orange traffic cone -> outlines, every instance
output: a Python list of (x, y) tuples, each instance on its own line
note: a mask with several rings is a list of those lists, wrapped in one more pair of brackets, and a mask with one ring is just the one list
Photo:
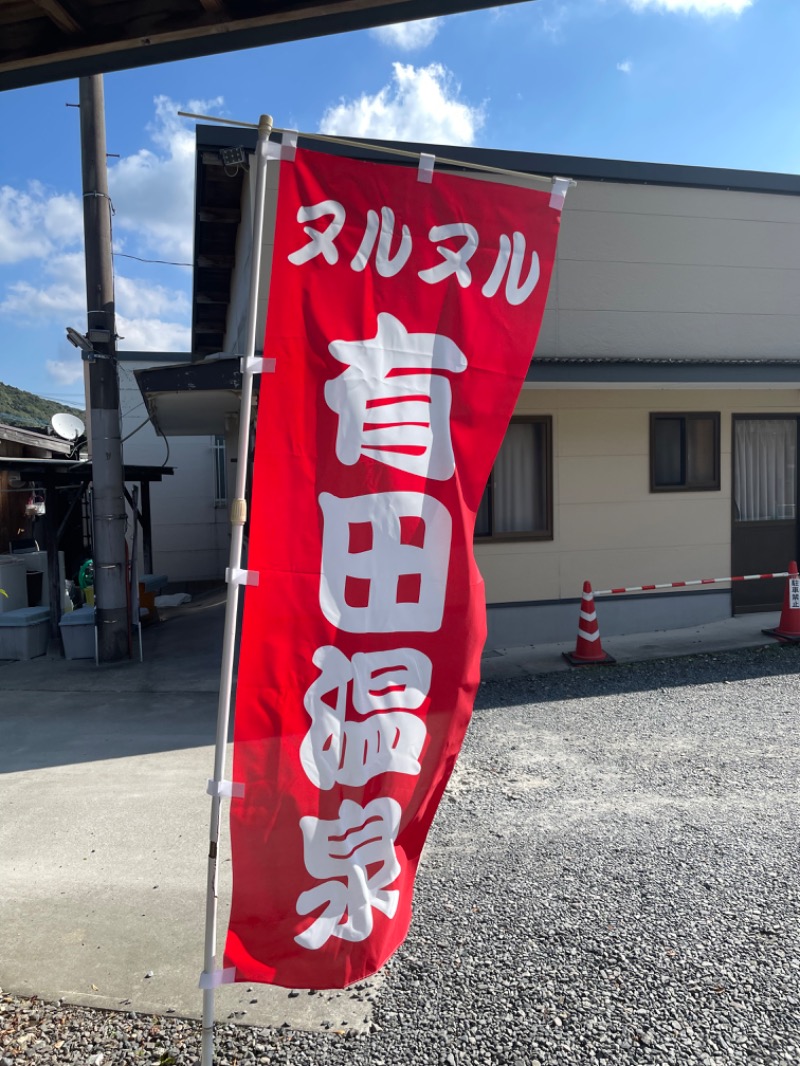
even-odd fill
[(615, 659), (603, 651), (591, 585), (589, 581), (584, 581), (575, 653), (562, 653), (567, 661), (574, 666), (608, 663), (615, 663)]
[(786, 643), (800, 643), (800, 578), (796, 561), (790, 562), (781, 615), (778, 627), (771, 629), (763, 629), (764, 633)]

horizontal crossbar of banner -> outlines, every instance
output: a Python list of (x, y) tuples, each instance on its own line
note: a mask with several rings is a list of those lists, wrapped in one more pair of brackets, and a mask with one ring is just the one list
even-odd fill
[[(315, 133), (309, 133), (273, 127), (273, 132), (279, 133), (292, 132), (302, 138), (337, 144), (364, 150), (395, 155), (419, 161), (420, 157), (427, 154), (383, 145), (379, 146), (368, 142)], [(525, 180), (552, 184), (556, 179), (550, 176), (534, 174), (495, 167), (488, 165), (436, 156), (436, 162), (443, 165), (464, 168)], [(178, 116), (251, 129), (258, 129), (258, 124), (187, 112), (178, 110)], [(574, 179), (566, 179), (571, 187), (578, 184)]]
[(613, 588), (608, 590), (594, 591), (593, 596), (619, 595), (625, 593), (669, 589), (734, 582), (782, 578), (790, 576), (788, 572), (754, 574), (748, 575), (698, 579), (666, 583), (650, 584), (639, 586)]

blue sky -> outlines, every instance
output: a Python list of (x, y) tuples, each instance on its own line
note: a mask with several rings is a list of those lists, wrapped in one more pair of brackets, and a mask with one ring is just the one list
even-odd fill
[[(110, 74), (105, 79), (107, 133), (111, 189), (114, 211), (115, 273), (120, 348), (186, 350), (189, 340), (191, 270), (122, 257), (190, 262), (192, 242), (193, 124), (176, 116), (181, 108), (254, 122), (263, 111), (273, 114), (276, 125), (304, 130), (613, 158), (784, 172), (800, 172), (800, 3), (796, 0), (539, 0), (387, 28)], [(6, 150), (0, 169), (0, 381), (83, 407), (82, 367), (76, 352), (65, 339), (65, 325), (85, 328), (79, 130), (76, 81), (0, 93), (0, 113)]]

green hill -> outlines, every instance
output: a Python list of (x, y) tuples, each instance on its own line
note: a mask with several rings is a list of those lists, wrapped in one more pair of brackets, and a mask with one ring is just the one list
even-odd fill
[(83, 411), (52, 401), (47, 400), (34, 394), (0, 382), (0, 424), (33, 427), (44, 427), (49, 425), (52, 415), (59, 412), (67, 412), (84, 418)]

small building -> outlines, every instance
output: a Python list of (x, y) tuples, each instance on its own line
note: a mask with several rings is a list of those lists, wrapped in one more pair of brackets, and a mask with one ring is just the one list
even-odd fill
[[(411, 150), (522, 172), (571, 177), (578, 181), (567, 197), (547, 309), (531, 367), (477, 520), (475, 552), (486, 582), (490, 647), (572, 639), (583, 580), (603, 589), (782, 571), (798, 553), (796, 457), (800, 400), (800, 176), (422, 145), (406, 145)], [(205, 375), (210, 391), (186, 420), (197, 389), (161, 389), (161, 403), (153, 401), (146, 373), (138, 376), (152, 414), (167, 434), (177, 405), (182, 405), (182, 432), (223, 415), (230, 449), (234, 442), (232, 401), (242, 349), (251, 257), (251, 217), (254, 169), (224, 167), (220, 153), (226, 147), (255, 148), (255, 130), (198, 127), (192, 359), (188, 374)], [(602, 605), (604, 635), (685, 626), (781, 605), (782, 580), (716, 584), (684, 592), (630, 593)], [(330, 151), (381, 159), (372, 152), (331, 146)], [(265, 285), (256, 336), (263, 336), (266, 301)], [(271, 248), (268, 228), (262, 253), (267, 277)], [(273, 168), (267, 181), (274, 210), (277, 170)]]
[[(0, 464), (0, 555), (8, 552), (21, 542), (31, 542), (35, 540), (37, 518), (43, 513), (44, 507), (43, 495), (34, 484), (23, 479), (11, 464)], [(72, 455), (73, 445), (69, 441), (61, 439), (41, 429), (24, 426), (0, 424), (0, 459), (12, 460), (23, 459), (49, 459)]]
[[(27, 626), (42, 624), (55, 638), (63, 612), (72, 610), (74, 586), (87, 568), (91, 574), (92, 538), (92, 464), (87, 453), (83, 421), (63, 412), (52, 419), (54, 432), (30, 426), (0, 425), (0, 586), (5, 594), (0, 599), (0, 614), (5, 614), (4, 629), (21, 628), (19, 633), (4, 632), (0, 658), (26, 658), (44, 653), (46, 646), (34, 642), (38, 650), (32, 651)], [(163, 460), (153, 465), (126, 460), (123, 469), (125, 499), (129, 510), (129, 544), (139, 544), (145, 563), (154, 558), (150, 507), (151, 489), (174, 472)], [(33, 620), (24, 612), (39, 608), (45, 612)]]
[[(117, 352), (120, 371), (119, 377), (124, 463), (155, 468), (168, 466), (173, 475), (166, 481), (144, 482), (141, 487), (152, 530), (151, 548), (139, 558), (139, 573), (165, 575), (173, 586), (196, 586), (204, 582), (220, 582), (228, 561), (230, 538), (227, 491), (229, 470), (225, 442), (225, 418), (213, 421), (213, 412), (204, 412), (201, 396), (192, 390), (192, 422), (185, 428), (178, 419), (171, 422), (169, 436), (160, 435), (143, 402), (136, 375), (147, 372), (156, 383), (163, 366), (172, 367), (172, 373), (180, 376), (183, 367), (191, 366), (191, 356), (173, 352)], [(156, 411), (158, 404), (155, 392), (151, 398)], [(238, 392), (235, 404), (238, 419)]]

